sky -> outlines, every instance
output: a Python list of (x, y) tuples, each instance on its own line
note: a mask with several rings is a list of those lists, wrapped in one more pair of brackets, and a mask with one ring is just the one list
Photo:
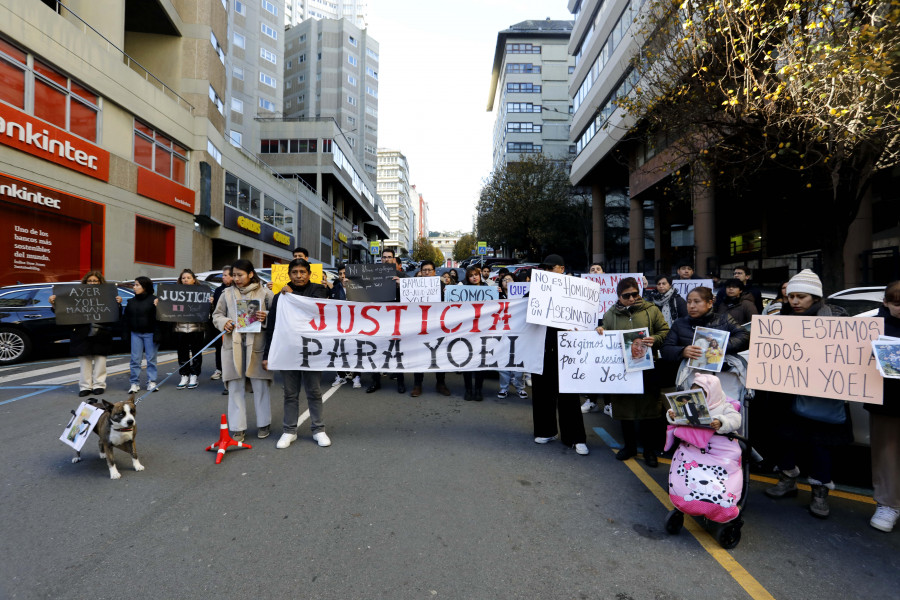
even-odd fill
[(565, 0), (369, 0), (368, 32), (379, 44), (379, 102), (378, 147), (402, 151), (409, 162), (410, 180), (429, 204), (429, 230), (434, 231), (472, 231), (474, 210), (480, 189), (491, 170), (494, 114), (487, 111), (494, 53), (498, 32), (524, 20), (572, 20)]

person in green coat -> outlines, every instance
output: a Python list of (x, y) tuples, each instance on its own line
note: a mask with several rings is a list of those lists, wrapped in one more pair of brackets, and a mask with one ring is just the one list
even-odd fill
[[(615, 457), (621, 461), (637, 455), (637, 438), (640, 431), (645, 463), (650, 467), (658, 466), (657, 452), (660, 448), (664, 429), (662, 421), (663, 409), (660, 397), (660, 384), (656, 369), (642, 371), (644, 392), (640, 395), (630, 394), (616, 394), (607, 396), (612, 405), (612, 416), (621, 422), (624, 446)], [(618, 302), (606, 312), (603, 318), (603, 330), (626, 330), (648, 328), (649, 337), (636, 339), (633, 343), (657, 350), (661, 348), (670, 328), (661, 311), (652, 303), (642, 299), (636, 279), (630, 277), (619, 281), (617, 288)]]

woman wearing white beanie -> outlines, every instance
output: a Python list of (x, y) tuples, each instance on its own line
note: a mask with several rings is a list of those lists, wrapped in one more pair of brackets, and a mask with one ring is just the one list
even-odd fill
[[(809, 447), (812, 460), (808, 470), (809, 482), (812, 489), (812, 496), (809, 508), (812, 515), (821, 518), (827, 517), (830, 511), (827, 502), (828, 491), (835, 488), (831, 477), (832, 455), (835, 446), (850, 444), (853, 440), (853, 436), (849, 410), (845, 402), (843, 407), (844, 421), (839, 423), (828, 423), (803, 416), (796, 410), (800, 404), (795, 396), (788, 394), (770, 393), (769, 399), (784, 412), (783, 426), (779, 432), (780, 444), (777, 463), (780, 473), (780, 480), (776, 485), (765, 490), (768, 497), (779, 498), (798, 495), (797, 480), (800, 473), (796, 463), (796, 457), (801, 446)], [(841, 317), (848, 316), (841, 307), (824, 304), (822, 283), (817, 274), (806, 268), (790, 279), (787, 285), (787, 303), (782, 309), (781, 316), (797, 315), (802, 316)], [(840, 413), (840, 401), (834, 401), (837, 407)]]

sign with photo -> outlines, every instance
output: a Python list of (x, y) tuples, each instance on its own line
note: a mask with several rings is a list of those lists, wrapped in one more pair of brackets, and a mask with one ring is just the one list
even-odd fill
[(724, 364), (724, 358), (730, 333), (726, 331), (701, 327), (696, 327), (694, 331), (694, 337), (691, 345), (699, 347), (702, 353), (701, 357), (697, 359), (690, 359), (688, 362), (688, 367), (696, 369), (716, 372), (720, 372)]
[(601, 297), (601, 286), (595, 282), (590, 280), (541, 270), (533, 270), (530, 289), (528, 319), (530, 322), (560, 329), (578, 330), (595, 329), (598, 322), (598, 309)]
[[(260, 333), (263, 323), (259, 320), (258, 313), (261, 309), (261, 304), (259, 300), (249, 300), (241, 299), (236, 301), (236, 316), (234, 333)], [(287, 297), (293, 294), (286, 294)]]
[(411, 277), (399, 279), (400, 291), (400, 302), (405, 303), (441, 302), (441, 285), (440, 278), (436, 276), (430, 277)]
[(205, 285), (159, 284), (157, 288), (157, 297), (156, 316), (159, 321), (168, 322), (206, 322), (209, 318), (211, 303), (212, 291)]
[(104, 411), (85, 402), (81, 402), (78, 408), (74, 411), (65, 428), (59, 440), (68, 445), (77, 451), (80, 451), (102, 415)]
[(642, 328), (630, 330), (619, 330), (621, 340), (623, 356), (626, 371), (630, 372), (635, 371), (640, 371), (654, 368), (652, 352), (652, 347), (639, 344), (635, 344), (635, 340), (650, 338), (648, 328)]
[(118, 293), (116, 285), (112, 284), (76, 284), (72, 285), (53, 285), (53, 293), (56, 297), (54, 307), (57, 325), (74, 325), (96, 323), (110, 323), (119, 321), (120, 313), (120, 307), (116, 300)]
[(396, 300), (397, 290), (397, 284), (392, 280), (399, 275), (395, 265), (386, 263), (378, 263), (376, 264), (347, 264), (345, 270), (347, 281), (345, 287), (348, 300), (360, 302), (390, 302)]
[(497, 287), (488, 285), (484, 286), (466, 285), (451, 285), (445, 286), (444, 297), (444, 302), (479, 302), (489, 300), (495, 300), (499, 299), (499, 291)]
[(643, 375), (639, 372), (626, 372), (623, 356), (620, 331), (608, 331), (601, 335), (594, 331), (580, 331), (576, 332), (558, 331), (557, 338), (559, 362), (559, 393), (582, 393), (586, 394), (599, 393), (643, 394)]

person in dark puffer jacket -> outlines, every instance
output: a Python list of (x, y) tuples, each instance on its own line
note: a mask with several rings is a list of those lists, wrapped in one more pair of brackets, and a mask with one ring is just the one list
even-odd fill
[(140, 377), (142, 356), (146, 357), (148, 382), (146, 389), (151, 392), (156, 388), (157, 368), (158, 334), (154, 290), (152, 281), (148, 277), (140, 276), (135, 279), (134, 291), (135, 295), (125, 306), (123, 316), (123, 328), (126, 339), (130, 339), (131, 356), (130, 361), (130, 384), (129, 393), (136, 393), (140, 391)]
[(696, 287), (687, 296), (687, 316), (675, 320), (661, 350), (662, 359), (678, 365), (685, 358), (700, 358), (703, 353), (701, 348), (693, 345), (695, 327), (702, 327), (726, 331), (730, 334), (725, 354), (736, 354), (748, 348), (750, 336), (748, 332), (726, 314), (716, 314), (713, 310), (714, 298), (711, 289), (704, 287)]

